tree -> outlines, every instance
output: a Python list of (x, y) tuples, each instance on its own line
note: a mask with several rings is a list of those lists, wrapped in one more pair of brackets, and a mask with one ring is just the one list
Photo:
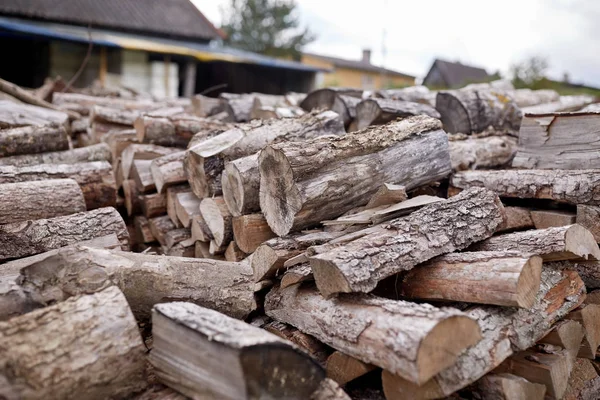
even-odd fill
[(511, 68), (511, 73), (515, 87), (529, 87), (534, 86), (539, 82), (545, 78), (545, 74), (549, 66), (548, 60), (544, 57), (538, 56), (533, 56), (526, 60), (512, 65)]
[(223, 10), (223, 30), (227, 35), (226, 43), (237, 48), (271, 56), (284, 57), (290, 57), (296, 60), (300, 59), (300, 53), (303, 46), (315, 40), (315, 36), (307, 28), (301, 29), (299, 20), (296, 10), (296, 4), (294, 0), (231, 0), (227, 13)]

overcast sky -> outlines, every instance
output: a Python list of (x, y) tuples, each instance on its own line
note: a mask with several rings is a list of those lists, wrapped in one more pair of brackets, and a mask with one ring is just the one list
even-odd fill
[[(513, 63), (534, 55), (546, 56), (550, 64), (549, 76), (561, 79), (564, 72), (568, 72), (572, 81), (600, 87), (600, 0), (506, 0), (494, 2), (471, 0), (373, 0), (363, 1), (341, 0), (297, 0), (301, 20), (319, 37), (305, 50), (321, 54), (359, 60), (362, 48), (371, 48), (373, 52), (372, 61), (388, 68), (423, 77), (436, 57), (483, 67), (491, 73), (497, 71), (506, 74)], [(229, 0), (192, 0), (207, 17), (219, 27), (221, 20), (220, 6), (229, 4)], [(384, 28), (387, 33), (385, 43), (388, 55), (383, 59), (382, 45)]]

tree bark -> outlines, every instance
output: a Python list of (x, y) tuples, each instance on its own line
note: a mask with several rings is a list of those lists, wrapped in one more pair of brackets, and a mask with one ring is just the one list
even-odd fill
[(192, 220), (194, 215), (200, 214), (200, 206), (201, 200), (196, 197), (192, 192), (181, 192), (176, 195), (175, 207), (177, 216), (183, 227), (187, 228), (191, 227)]
[(450, 156), (453, 170), (456, 171), (506, 167), (510, 164), (517, 150), (517, 140), (510, 136), (492, 136), (477, 138), (468, 138), (464, 140), (453, 140), (449, 142)]
[(568, 385), (563, 398), (565, 400), (593, 400), (600, 392), (600, 377), (592, 361), (580, 358), (576, 360), (574, 369), (569, 380)]
[(543, 384), (533, 383), (522, 377), (507, 373), (493, 373), (485, 376), (474, 384), (473, 391), (479, 394), (480, 398), (487, 400), (543, 400), (546, 392), (546, 388)]
[(70, 178), (75, 180), (80, 186), (84, 196), (88, 210), (102, 207), (115, 206), (116, 202), (116, 185), (111, 166), (108, 162), (103, 161), (101, 162), (95, 162), (59, 165), (47, 164), (20, 167), (10, 166), (0, 166), (0, 184), (5, 183), (14, 183), (28, 181), (35, 181), (53, 179), (61, 179)]
[(412, 86), (407, 88), (381, 90), (377, 92), (377, 95), (384, 98), (414, 102), (435, 106), (437, 91), (431, 91), (425, 86)]
[(232, 239), (233, 241), (233, 234), (232, 217), (228, 210), (222, 197), (217, 197), (215, 198), (206, 198), (201, 200), (200, 207), (200, 212), (213, 237), (215, 244), (219, 247), (227, 246)]
[(139, 160), (134, 160), (132, 168), (130, 174), (130, 178), (133, 179), (137, 187), (139, 193), (147, 193), (152, 192), (156, 190), (156, 187), (150, 168), (152, 160), (145, 160), (141, 159)]
[(123, 179), (129, 179), (134, 160), (152, 160), (156, 158), (175, 153), (179, 151), (178, 149), (150, 144), (131, 144), (122, 151), (121, 156), (123, 171)]
[(17, 183), (0, 184), (0, 224), (8, 224), (23, 221), (57, 217), (81, 212), (86, 210), (85, 201), (80, 187), (73, 179), (56, 179), (55, 180), (33, 181), (28, 181)]
[(128, 231), (120, 214), (113, 207), (108, 207), (85, 212), (47, 219), (42, 219), (2, 225), (0, 227), (0, 260), (5, 260), (23, 257), (40, 253), (50, 250), (113, 233), (117, 234), (124, 250), (128, 250)]
[(578, 273), (585, 284), (587, 289), (590, 290), (600, 288), (600, 262), (595, 260), (589, 261), (569, 260), (571, 261), (558, 261), (545, 263), (548, 268), (559, 270), (573, 270)]
[(61, 126), (65, 128), (69, 127), (69, 116), (66, 112), (52, 110), (32, 105), (24, 104), (19, 104), (4, 100), (0, 100), (0, 129), (5, 129), (30, 126), (41, 126), (50, 124), (54, 124), (56, 127)]
[(103, 123), (123, 125), (129, 128), (133, 127), (135, 120), (140, 116), (141, 112), (140, 110), (136, 110), (119, 108), (110, 107), (99, 105), (95, 105), (90, 108), (90, 123), (97, 122)]
[(400, 287), (400, 294), (404, 297), (412, 299), (459, 301), (473, 303), (497, 305), (511, 307), (531, 308), (534, 304), (536, 296), (539, 290), (542, 265), (542, 257), (514, 254), (503, 252), (495, 253), (489, 252), (467, 253), (452, 253), (434, 259), (409, 271), (403, 278)]
[(537, 210), (531, 210), (530, 214), (533, 221), (536, 229), (544, 229), (552, 227), (559, 227), (563, 226), (572, 225), (576, 223), (576, 214), (571, 212), (565, 211)]
[(447, 136), (440, 128), (439, 121), (428, 117), (418, 116), (365, 130), (354, 134), (335, 138), (329, 137), (316, 138), (303, 142), (292, 142), (268, 145), (259, 155), (260, 184), (260, 204), (271, 229), (279, 236), (309, 227), (327, 219), (333, 219), (355, 207), (366, 204), (383, 183), (390, 182), (403, 185), (408, 190), (445, 177), (451, 172)]
[[(146, 387), (145, 370), (145, 349), (138, 330), (137, 324), (121, 291), (116, 288), (109, 288), (95, 294), (78, 296), (63, 302), (0, 323), (0, 350), (3, 355), (0, 365), (0, 381), (4, 381), (0, 388), (0, 396), (7, 398), (42, 399), (58, 398), (65, 399), (96, 399), (117, 398), (124, 399)], [(40, 340), (40, 338), (51, 338), (51, 340)]]
[(592, 233), (596, 242), (600, 242), (600, 207), (596, 206), (578, 205), (577, 206), (576, 223), (581, 225)]
[(140, 116), (134, 124), (139, 142), (181, 148), (186, 148), (193, 136), (199, 132), (208, 133), (212, 131), (221, 131), (226, 129), (227, 125), (219, 121), (196, 117), (191, 115), (177, 115), (169, 118), (163, 117)]
[(492, 171), (468, 171), (460, 172), (452, 176), (450, 183), (454, 188), (463, 189), (471, 187), (485, 187), (496, 192), (501, 197), (547, 199), (572, 204), (600, 205), (600, 172), (596, 170), (496, 170)]
[(379, 281), (400, 272), (409, 270), (418, 264), (439, 255), (466, 248), (473, 243), (490, 237), (503, 222), (503, 208), (498, 198), (492, 192), (485, 190), (472, 190), (459, 197), (432, 204), (412, 213), (407, 217), (394, 220), (385, 225), (377, 227), (374, 231), (358, 239), (343, 245), (334, 245), (329, 249), (311, 257), (310, 262), (319, 291), (325, 296), (343, 292), (368, 292), (374, 289)]
[(62, 151), (53, 151), (45, 153), (35, 154), (29, 154), (14, 156), (0, 158), (0, 166), (5, 165), (11, 165), (16, 167), (20, 167), (41, 164), (69, 164), (84, 163), (96, 161), (111, 161), (111, 154), (109, 146), (105, 143), (101, 143), (85, 147)]
[(277, 142), (303, 140), (325, 135), (342, 135), (345, 131), (335, 112), (311, 112), (298, 118), (291, 118), (262, 121), (255, 121), (224, 132), (193, 147), (188, 149), (186, 157), (186, 172), (193, 191), (200, 198), (208, 197), (221, 194), (221, 176), (226, 162), (254, 154), (270, 143)]
[(263, 329), (281, 338), (289, 341), (293, 343), (310, 356), (322, 366), (324, 367), (330, 353), (330, 348), (319, 341), (312, 336), (304, 333), (294, 327), (287, 324), (276, 321), (271, 321), (260, 327)]
[(371, 98), (362, 101), (356, 107), (356, 117), (358, 121), (357, 129), (363, 129), (371, 125), (380, 125), (385, 124), (399, 118), (403, 118), (418, 115), (426, 115), (440, 119), (440, 113), (433, 107), (429, 105), (407, 101), (387, 99)]
[(365, 363), (353, 357), (347, 355), (339, 351), (336, 351), (328, 357), (326, 367), (327, 377), (331, 379), (341, 386), (345, 385), (349, 382), (370, 372), (376, 369), (377, 367), (371, 364)]
[(156, 186), (157, 192), (164, 193), (167, 187), (180, 183), (187, 182), (185, 172), (183, 167), (183, 163), (186, 152), (182, 151), (157, 158), (152, 160), (150, 169), (151, 169), (152, 176)]
[(233, 235), (238, 246), (246, 253), (252, 253), (264, 242), (276, 236), (269, 227), (263, 215), (259, 213), (239, 216), (232, 219), (232, 223)]
[(224, 199), (232, 215), (236, 217), (243, 215), (250, 214), (260, 211), (259, 193), (260, 191), (260, 175), (258, 165), (258, 153), (252, 155), (234, 160), (226, 163), (223, 172), (221, 185)]
[[(322, 297), (316, 290), (296, 285), (282, 290), (272, 289), (266, 298), (265, 311), (268, 316), (291, 325), (344, 353), (363, 361), (385, 368), (417, 384), (423, 383), (442, 370), (452, 365), (463, 350), (476, 343), (481, 337), (477, 323), (459, 311), (450, 308), (440, 309), (428, 305), (382, 299), (367, 295), (349, 295), (329, 300)], [(452, 339), (445, 333), (453, 331)]]
[(53, 125), (29, 126), (3, 130), (0, 139), (0, 157), (15, 156), (66, 150), (70, 149), (70, 143), (69, 136), (63, 126), (52, 124)]
[[(152, 314), (154, 347), (150, 355), (150, 360), (159, 379), (176, 390), (192, 398), (247, 399), (270, 398), (307, 399), (324, 378), (324, 372), (315, 362), (290, 343), (254, 326), (230, 318), (215, 311), (187, 303), (176, 302), (156, 305)], [(197, 357), (196, 350), (205, 356)]]

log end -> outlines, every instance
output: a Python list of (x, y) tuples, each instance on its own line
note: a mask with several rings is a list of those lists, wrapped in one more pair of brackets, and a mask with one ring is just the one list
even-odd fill
[(443, 398), (446, 396), (443, 391), (435, 379), (433, 379), (420, 386), (410, 382), (388, 371), (384, 370), (382, 373), (382, 384), (385, 397), (388, 400), (404, 400), (408, 399), (415, 400), (426, 400)]
[(267, 279), (274, 275), (279, 268), (283, 267), (283, 261), (278, 258), (277, 252), (267, 245), (260, 245), (253, 254), (251, 266), (253, 270), (254, 281), (257, 282)]
[(234, 217), (238, 217), (243, 215), (244, 201), (245, 203), (244, 194), (244, 188), (243, 181), (240, 175), (239, 171), (235, 165), (231, 163), (226, 163), (222, 178), (222, 187), (223, 197), (229, 210)]
[(516, 299), (517, 305), (522, 308), (529, 308), (533, 307), (540, 286), (542, 265), (542, 258), (538, 256), (532, 256), (527, 262), (523, 268), (518, 280), (517, 286)]
[(574, 254), (584, 260), (600, 260), (600, 249), (592, 233), (582, 226), (578, 224), (574, 224), (565, 232), (565, 249), (566, 251)]
[(208, 183), (204, 168), (204, 158), (192, 151), (188, 150), (186, 153), (184, 160), (184, 168), (187, 179), (194, 194), (199, 198), (205, 198), (210, 196)]
[(455, 95), (450, 92), (438, 92), (436, 99), (436, 110), (440, 113), (442, 122), (445, 130), (449, 133), (460, 133), (471, 134), (471, 122), (469, 116), (468, 111), (459, 99)]
[(318, 290), (325, 298), (329, 298), (338, 293), (349, 293), (354, 291), (350, 286), (349, 282), (340, 270), (336, 266), (336, 265), (325, 259), (321, 259), (317, 257), (310, 258), (310, 263), (314, 276)]

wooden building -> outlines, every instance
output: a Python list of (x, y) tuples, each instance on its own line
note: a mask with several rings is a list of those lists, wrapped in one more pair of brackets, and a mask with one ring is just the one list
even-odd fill
[(484, 82), (491, 80), (492, 76), (487, 73), (485, 69), (462, 64), (459, 62), (452, 62), (436, 59), (423, 81), (423, 85), (427, 86), (434, 89), (448, 89), (459, 88), (468, 84)]

